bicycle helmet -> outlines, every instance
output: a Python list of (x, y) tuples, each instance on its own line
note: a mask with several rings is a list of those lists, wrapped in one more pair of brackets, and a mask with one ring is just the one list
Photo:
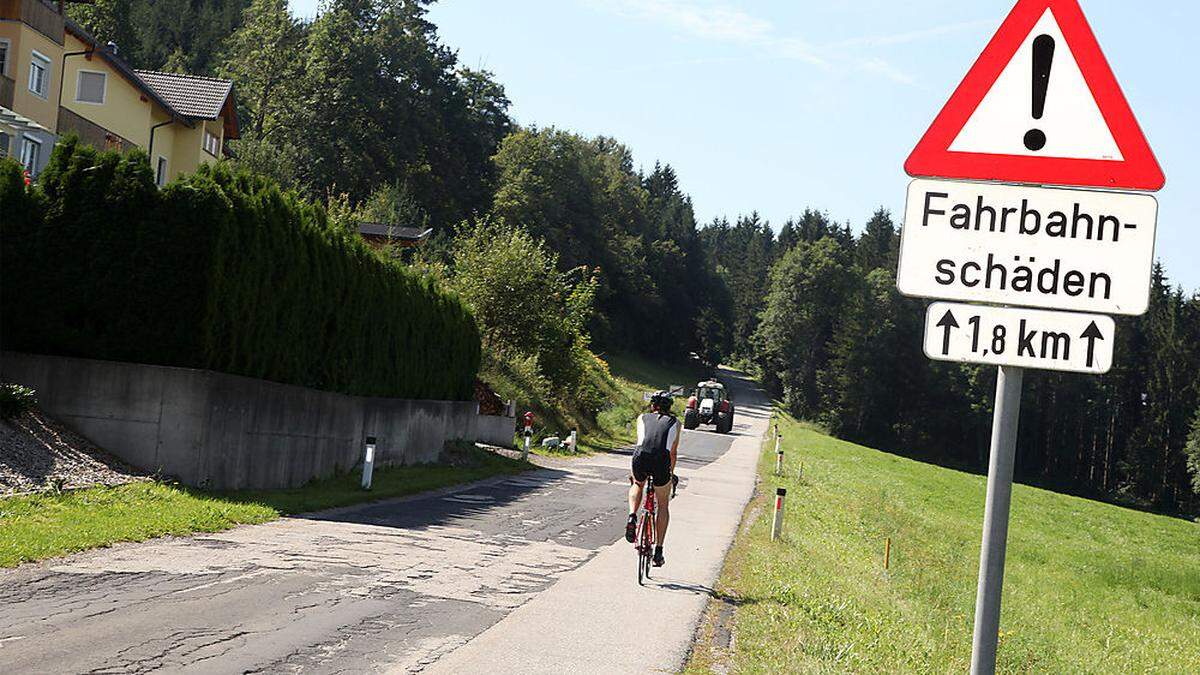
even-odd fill
[(672, 395), (666, 391), (660, 391), (653, 393), (650, 399), (651, 406), (660, 412), (666, 413), (670, 411), (672, 405), (673, 399)]

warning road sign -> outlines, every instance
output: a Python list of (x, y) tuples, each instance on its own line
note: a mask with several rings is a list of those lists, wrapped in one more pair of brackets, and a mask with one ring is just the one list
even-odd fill
[(1098, 374), (1107, 372), (1112, 364), (1115, 324), (1109, 316), (947, 303), (930, 304), (926, 315), (924, 349), (929, 358), (937, 360), (1023, 367)]
[[(921, 297), (1135, 315), (1147, 311), (1158, 203), (1152, 196), (1108, 191), (1048, 189), (1045, 185), (1152, 191), (1162, 188), (1165, 178), (1076, 0), (1020, 0), (905, 162), (905, 170), (915, 177), (996, 181), (992, 183), (916, 179), (909, 186), (897, 280), (900, 292)], [(995, 672), (1003, 578), (1024, 368), (1103, 373), (1111, 366), (1115, 322), (1106, 316), (938, 302), (928, 307), (924, 350), (931, 359), (998, 365), (970, 669), (971, 675), (991, 675)]]
[(1148, 306), (1158, 203), (1152, 195), (922, 179), (911, 181), (902, 233), (897, 285), (901, 293), (911, 296), (1118, 314), (1142, 315)]
[(909, 175), (1042, 184), (1086, 186), (1154, 191), (1164, 186), (1165, 178), (1076, 0), (1020, 0), (906, 161), (905, 168)]

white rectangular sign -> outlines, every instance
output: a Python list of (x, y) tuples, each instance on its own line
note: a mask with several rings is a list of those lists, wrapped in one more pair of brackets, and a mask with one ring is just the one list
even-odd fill
[(910, 296), (1118, 314), (1140, 315), (1148, 308), (1158, 202), (1148, 195), (953, 181), (915, 179), (909, 186), (897, 281), (900, 292)]
[(1112, 365), (1115, 325), (1111, 317), (1076, 313), (937, 302), (928, 307), (925, 324), (924, 351), (929, 358), (936, 360), (1011, 366), (1098, 374), (1107, 372)]

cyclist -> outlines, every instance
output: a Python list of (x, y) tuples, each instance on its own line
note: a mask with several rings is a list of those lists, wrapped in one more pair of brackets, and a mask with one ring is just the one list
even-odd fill
[(652, 411), (639, 417), (637, 423), (637, 443), (632, 458), (629, 495), (629, 514), (625, 535), (627, 542), (635, 541), (637, 509), (642, 499), (644, 483), (651, 479), (657, 503), (657, 516), (655, 524), (656, 544), (653, 559), (654, 566), (660, 567), (664, 564), (663, 545), (669, 521), (669, 501), (676, 463), (680, 433), (680, 425), (676, 417), (671, 414), (672, 397), (668, 392), (660, 391), (652, 395), (650, 402)]

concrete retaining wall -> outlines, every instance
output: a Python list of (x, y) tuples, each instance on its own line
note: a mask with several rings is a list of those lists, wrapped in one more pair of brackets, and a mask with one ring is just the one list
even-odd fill
[(503, 446), (512, 445), (514, 418), (478, 415), (476, 402), (422, 401), (351, 396), (203, 370), (5, 352), (0, 355), (0, 379), (36, 388), (40, 407), (108, 451), (133, 465), (177, 477), (184, 484), (219, 489), (294, 487), (350, 469), (361, 461), (366, 436), (377, 437), (377, 465), (417, 464), (435, 461), (447, 440), (473, 440)]

